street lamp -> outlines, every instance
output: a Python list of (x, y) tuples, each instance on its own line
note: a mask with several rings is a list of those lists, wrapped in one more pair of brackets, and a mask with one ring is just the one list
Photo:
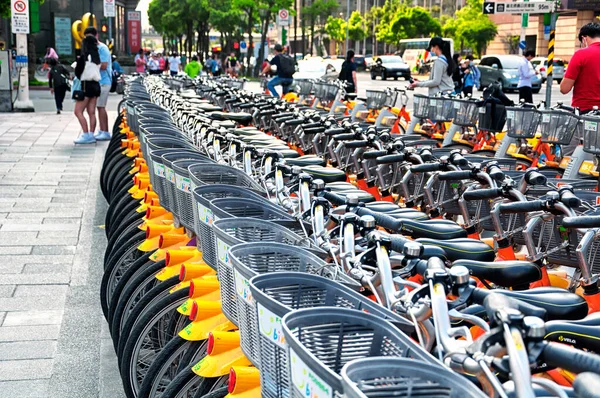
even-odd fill
[(349, 29), (350, 9), (350, 0), (347, 0), (346, 22), (346, 39), (345, 44), (346, 52), (348, 51), (349, 39)]

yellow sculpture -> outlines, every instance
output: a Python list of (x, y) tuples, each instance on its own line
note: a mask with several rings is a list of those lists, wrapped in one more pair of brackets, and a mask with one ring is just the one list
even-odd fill
[(72, 27), (72, 35), (75, 41), (75, 48), (79, 51), (81, 48), (81, 44), (84, 36), (84, 32), (87, 27), (92, 26), (97, 27), (97, 18), (92, 13), (87, 13), (83, 15), (82, 19), (77, 21), (73, 22)]

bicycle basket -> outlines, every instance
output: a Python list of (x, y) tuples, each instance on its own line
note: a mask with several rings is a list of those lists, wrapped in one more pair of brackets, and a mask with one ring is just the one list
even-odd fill
[(322, 83), (315, 83), (314, 86), (315, 92), (315, 96), (319, 99), (321, 103), (327, 104), (334, 101), (336, 97), (339, 90), (338, 86), (332, 84)]
[(571, 141), (574, 135), (579, 129), (579, 117), (572, 113), (561, 110), (541, 110), (540, 112), (542, 116), (540, 124), (541, 138), (542, 142), (564, 145), (568, 145)]
[(346, 364), (341, 372), (344, 394), (346, 398), (399, 397), (480, 398), (487, 397), (478, 388), (465, 378), (460, 375), (449, 370), (441, 365), (415, 361), (410, 359), (382, 357), (358, 359)]
[(202, 254), (204, 261), (216, 270), (216, 252), (214, 234), (212, 229), (213, 217), (210, 202), (215, 199), (232, 197), (245, 199), (252, 198), (257, 199), (262, 197), (259, 193), (244, 187), (233, 186), (229, 185), (215, 184), (193, 188), (192, 184), (193, 201), (194, 203), (193, 209), (194, 215), (194, 230), (198, 238), (196, 241), (197, 248)]
[(308, 242), (305, 239), (279, 224), (264, 220), (252, 218), (229, 218), (215, 221), (213, 225), (216, 240), (217, 256), (218, 274), (220, 285), (222, 306), (223, 312), (234, 324), (238, 325), (238, 311), (236, 298), (235, 281), (232, 265), (228, 253), (229, 248), (241, 243), (254, 242), (278, 242), (293, 245), (305, 246)]
[(600, 116), (579, 116), (582, 121), (584, 149), (585, 152), (590, 153), (597, 155), (600, 155)]
[(503, 128), (506, 123), (506, 106), (492, 102), (488, 102), (479, 108), (479, 116), (478, 129), (489, 132), (502, 132)]
[[(180, 148), (168, 148), (151, 151), (146, 158), (147, 165), (148, 165), (150, 180), (153, 189), (157, 194), (161, 202), (166, 202), (168, 199), (166, 196), (167, 184), (165, 176), (165, 167), (164, 167), (162, 155), (170, 153), (176, 153), (185, 149)], [(161, 204), (165, 207), (165, 203)]]
[(475, 126), (478, 120), (479, 113), (479, 107), (476, 101), (459, 99), (453, 99), (453, 105), (455, 112), (453, 123), (460, 126), (468, 127)]
[(293, 272), (281, 272), (283, 273), (257, 275), (250, 280), (250, 291), (256, 303), (256, 309), (258, 316), (258, 323), (260, 350), (261, 395), (268, 398), (289, 397), (289, 372), (287, 360), (287, 346), (283, 337), (281, 318), (287, 313), (294, 310), (317, 307), (339, 307), (350, 308), (374, 314), (393, 323), (409, 334), (414, 331), (414, 326), (398, 315), (380, 306), (358, 293), (338, 283), (319, 276)]
[(422, 349), (407, 336), (389, 322), (378, 316), (353, 309), (325, 307), (294, 311), (285, 315), (282, 320), (284, 337), (289, 346), (288, 359), (290, 366), (292, 397), (323, 396), (343, 397), (343, 387), (340, 373), (345, 364), (355, 359), (377, 356), (388, 356), (417, 359), (429, 363), (438, 363), (432, 356)]
[(519, 107), (506, 107), (506, 121), (507, 135), (512, 138), (519, 138), (523, 139), (534, 138), (541, 120), (541, 113), (535, 109)]
[(373, 110), (378, 110), (382, 108), (385, 104), (387, 98), (387, 94), (385, 91), (373, 90), (366, 90), (366, 105), (368, 109)]
[(446, 97), (437, 97), (429, 99), (429, 112), (431, 120), (440, 121), (449, 121), (453, 119), (455, 112), (453, 104), (454, 99)]
[(413, 98), (413, 114), (416, 118), (427, 119), (429, 118), (429, 97), (421, 94), (415, 94)]
[(249, 286), (249, 279), (258, 274), (272, 273), (284, 271), (294, 271), (324, 275), (359, 288), (358, 284), (336, 267), (329, 265), (312, 253), (297, 246), (292, 246), (279, 243), (266, 242), (259, 245), (255, 243), (246, 243), (237, 245), (230, 249), (229, 255), (233, 266), (237, 296), (236, 298), (238, 309), (238, 319), (241, 336), (241, 346), (248, 359), (255, 365), (260, 366), (257, 320), (255, 305)]
[(180, 159), (173, 162), (172, 167), (175, 173), (175, 187), (174, 194), (176, 203), (175, 208), (175, 214), (180, 223), (189, 230), (193, 232), (194, 226), (193, 201), (192, 202), (191, 182), (188, 167), (195, 164), (206, 163), (212, 163), (212, 160), (198, 153), (193, 157), (189, 155), (190, 159)]
[(297, 92), (299, 96), (306, 96), (310, 95), (313, 90), (313, 83), (309, 80), (302, 80), (304, 79), (297, 80), (295, 79), (293, 83), (293, 84), (296, 88)]

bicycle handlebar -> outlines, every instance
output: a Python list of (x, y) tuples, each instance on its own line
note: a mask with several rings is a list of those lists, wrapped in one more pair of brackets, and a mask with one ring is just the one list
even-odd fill
[(443, 181), (454, 180), (463, 180), (470, 179), (473, 177), (473, 173), (469, 170), (461, 170), (457, 171), (451, 171), (440, 173), (438, 176), (439, 180)]
[(385, 150), (376, 150), (372, 151), (364, 152), (362, 155), (363, 159), (374, 159), (378, 158), (382, 156), (385, 156), (389, 153)]
[(377, 158), (376, 163), (379, 164), (384, 164), (397, 163), (404, 162), (406, 158), (405, 154), (401, 153), (399, 154), (394, 154), (382, 156)]
[(337, 134), (331, 137), (335, 141), (352, 141), (357, 139), (356, 135), (353, 133), (345, 133), (341, 134)]
[(545, 202), (541, 200), (533, 200), (535, 201), (516, 202), (508, 203), (499, 205), (499, 209), (500, 213), (506, 213), (504, 214), (515, 213), (522, 213), (538, 211), (543, 210), (545, 206)]
[(467, 201), (487, 199), (492, 199), (500, 197), (504, 194), (502, 188), (489, 188), (485, 189), (480, 189), (463, 192), (463, 198)]
[(339, 134), (346, 133), (347, 129), (345, 128), (331, 128), (333, 129), (324, 130), (324, 134), (328, 136), (338, 135)]
[(590, 216), (582, 215), (584, 216), (572, 217), (566, 217), (562, 219), (561, 225), (566, 228), (600, 228), (600, 216)]
[(575, 348), (559, 343), (549, 342), (545, 347), (542, 354), (543, 358), (547, 365), (554, 367), (559, 367), (575, 373), (592, 372), (597, 372), (600, 367), (600, 356), (579, 350)]
[(345, 142), (344, 145), (347, 148), (357, 148), (368, 147), (370, 143), (368, 140), (355, 140), (357, 141), (353, 141)]
[(433, 162), (435, 163), (425, 163), (417, 165), (411, 166), (410, 169), (411, 172), (416, 173), (433, 172), (438, 171), (442, 168), (442, 164), (437, 162)]

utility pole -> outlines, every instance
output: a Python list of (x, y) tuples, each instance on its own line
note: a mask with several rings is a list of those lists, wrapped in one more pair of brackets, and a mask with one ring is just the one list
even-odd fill
[(34, 107), (32, 102), (29, 97), (28, 70), (28, 51), (27, 36), (30, 32), (29, 0), (11, 0), (11, 21), (12, 31), (16, 36), (17, 57), (16, 61), (19, 74), (19, 80), (17, 98), (14, 105), (14, 110), (21, 112), (34, 112)]
[(346, 36), (345, 45), (346, 53), (349, 49), (349, 29), (350, 9), (350, 0), (347, 0), (347, 4), (346, 23)]
[(293, 48), (294, 52), (294, 59), (295, 57), (295, 53), (297, 53), (297, 32), (298, 28), (297, 21), (299, 11), (298, 8), (297, 4), (297, 0), (294, 0), (294, 10), (296, 11), (294, 17), (294, 36), (293, 38), (294, 44)]
[[(527, 41), (526, 40), (526, 29), (528, 26), (529, 13), (523, 13), (522, 16), (520, 35), (519, 55), (523, 55), (524, 53), (524, 49), (522, 43)], [(530, 0), (524, 0), (526, 2)]]
[(551, 21), (550, 22), (550, 35), (548, 45), (548, 56), (547, 60), (548, 64), (547, 68), (546, 85), (546, 108), (550, 108), (551, 106), (552, 85), (553, 81), (553, 68), (555, 37), (556, 24), (558, 16), (558, 12), (554, 12), (550, 14)]

